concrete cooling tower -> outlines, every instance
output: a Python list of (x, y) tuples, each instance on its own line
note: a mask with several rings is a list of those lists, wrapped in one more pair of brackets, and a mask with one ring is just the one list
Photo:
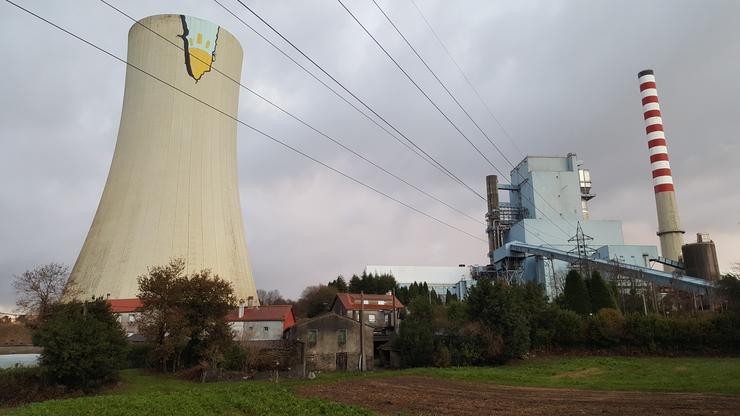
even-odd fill
[[(237, 122), (130, 66), (126, 73), (124, 99), (117, 141), (107, 181), (95, 217), (69, 279), (81, 293), (78, 297), (107, 296), (113, 299), (134, 298), (137, 294), (137, 276), (147, 273), (147, 267), (167, 264), (171, 258), (185, 258), (188, 273), (206, 268), (232, 283), (238, 299), (257, 298), (244, 236), (237, 179), (236, 140)], [(237, 116), (239, 85), (225, 76), (240, 80), (243, 52), (236, 38), (218, 25), (193, 17), (178, 15), (158, 15), (145, 18), (131, 28), (128, 38), (128, 62), (230, 115)]]

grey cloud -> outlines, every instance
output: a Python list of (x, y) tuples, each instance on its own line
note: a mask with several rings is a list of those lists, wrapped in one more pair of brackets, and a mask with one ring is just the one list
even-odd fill
[[(598, 197), (592, 202), (593, 217), (623, 219), (626, 241), (656, 245), (654, 204), (636, 78), (637, 71), (652, 66), (656, 71), (684, 226), (688, 232), (708, 231), (716, 238), (723, 270), (740, 259), (740, 198), (735, 184), (740, 177), (737, 116), (740, 85), (736, 80), (740, 59), (737, 21), (740, 5), (730, 1), (595, 2), (591, 1), (417, 2), (521, 149), (530, 154), (578, 153), (592, 172)], [(123, 92), (124, 66), (4, 5), (0, 5), (0, 30), (15, 64), (3, 69), (4, 110), (0, 113), (0, 268), (0, 303), (11, 303), (10, 275), (51, 260), (73, 263), (92, 220), (112, 156)], [(240, 126), (238, 153), (241, 197), (247, 237), (258, 286), (296, 297), (304, 286), (362, 270), (365, 264), (448, 264), (485, 262), (486, 246), (382, 198), (290, 152)], [(257, 1), (248, 3), (361, 97), (482, 193), (485, 175), (493, 171), (402, 76), (336, 2)], [(309, 77), (212, 2), (139, 2), (114, 2), (136, 18), (159, 13), (185, 13), (216, 21), (239, 38), (245, 51), (243, 82), (327, 133), (482, 221), (485, 204), (401, 147)], [(347, 172), (483, 238), (483, 228), (380, 173), (243, 91), (240, 104), (240, 118)], [(522, 158), (486, 113), (411, 6), (410, 2), (379, 2), (434, 69), (515, 164)], [(502, 171), (510, 168), (445, 95), (368, 0), (346, 2), (373, 33)], [(123, 57), (130, 21), (97, 2), (37, 4), (25, 2), (32, 9), (81, 33)], [(278, 44), (285, 45), (232, 0), (225, 4)], [(293, 50), (290, 55), (305, 63)]]

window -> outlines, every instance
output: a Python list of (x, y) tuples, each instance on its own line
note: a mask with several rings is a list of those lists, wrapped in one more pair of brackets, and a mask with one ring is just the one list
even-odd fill
[(314, 347), (317, 343), (318, 334), (318, 330), (314, 329), (310, 329), (308, 332), (308, 343), (309, 347)]
[(383, 300), (378, 300), (378, 305), (385, 305), (385, 301)]
[(363, 304), (368, 305), (369, 304), (369, 300), (363, 300)]
[(368, 317), (368, 322), (371, 323), (375, 323), (376, 321), (376, 316), (373, 314), (369, 314)]
[(337, 336), (338, 346), (342, 346), (346, 345), (347, 335), (347, 330), (345, 329), (341, 329), (337, 331)]
[(128, 315), (128, 320), (129, 324), (131, 324), (135, 323), (136, 317), (134, 316), (136, 315), (132, 313)]
[(269, 327), (265, 326), (264, 328), (263, 326), (263, 330), (265, 333), (269, 332)]

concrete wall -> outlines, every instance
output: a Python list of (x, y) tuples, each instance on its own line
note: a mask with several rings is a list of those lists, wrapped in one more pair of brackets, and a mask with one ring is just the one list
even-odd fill
[[(360, 323), (330, 312), (321, 316), (297, 324), (288, 330), (287, 336), (289, 340), (299, 340), (306, 343), (305, 351), (306, 355), (307, 371), (336, 371), (337, 354), (347, 353), (347, 371), (359, 370), (360, 352)], [(373, 357), (373, 331), (371, 327), (363, 324), (366, 362), (367, 369), (372, 369)], [(341, 346), (338, 341), (339, 330), (347, 330), (346, 343)], [(309, 334), (310, 330), (317, 330), (316, 344), (311, 345), (309, 341)]]
[[(172, 257), (185, 258), (188, 272), (208, 268), (233, 284), (238, 299), (257, 298), (245, 242), (237, 179), (236, 140), (236, 122), (187, 96), (129, 66), (126, 72), (123, 106), (117, 142), (107, 181), (94, 219), (70, 278), (81, 292), (80, 298), (109, 295), (111, 299), (133, 298), (138, 293), (136, 277), (147, 272), (147, 267), (167, 264)], [(208, 22), (178, 15), (159, 15), (142, 19), (141, 23), (180, 46), (176, 47), (139, 25), (134, 25), (129, 32), (128, 61), (229, 115), (237, 116), (240, 87), (215, 69), (236, 80), (240, 79), (243, 56), (238, 40), (222, 28)], [(190, 57), (183, 52), (184, 21), (189, 21), (188, 41)], [(210, 60), (214, 46), (215, 59), (209, 72), (193, 55)]]

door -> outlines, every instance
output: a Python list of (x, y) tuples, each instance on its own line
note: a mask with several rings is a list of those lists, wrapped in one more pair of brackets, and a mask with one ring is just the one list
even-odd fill
[(336, 353), (336, 370), (339, 371), (346, 371), (347, 369), (347, 353), (345, 352), (339, 352), (341, 353)]

